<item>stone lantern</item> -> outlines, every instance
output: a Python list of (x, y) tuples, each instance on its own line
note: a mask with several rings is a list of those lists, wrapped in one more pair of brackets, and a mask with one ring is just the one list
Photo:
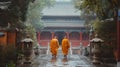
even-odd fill
[(25, 60), (24, 64), (31, 64), (31, 57), (33, 50), (33, 46), (32, 48), (33, 42), (33, 41), (30, 37), (29, 39), (29, 35), (26, 36), (28, 37), (22, 40), (23, 45), (23, 49), (25, 58)]
[(92, 59), (93, 57), (92, 63), (95, 64), (100, 64), (101, 63), (100, 60), (101, 46), (100, 48), (101, 44), (101, 43), (105, 42), (101, 39), (97, 37), (99, 36), (97, 34), (94, 36), (96, 37), (91, 40), (90, 41), (92, 49), (92, 55), (93, 53)]

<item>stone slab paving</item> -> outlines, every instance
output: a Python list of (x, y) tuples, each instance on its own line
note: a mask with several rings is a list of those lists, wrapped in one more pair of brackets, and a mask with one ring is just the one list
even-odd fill
[(89, 63), (92, 63), (87, 61), (90, 61), (84, 58), (86, 57), (82, 56), (78, 55), (80, 54), (75, 54), (71, 55), (69, 51), (69, 53), (68, 58), (65, 58), (63, 57), (61, 48), (59, 48), (58, 53), (58, 54), (57, 58), (52, 58), (50, 51), (48, 55), (41, 55), (35, 58), (33, 65), (33, 67), (96, 67), (94, 66), (91, 64)]
[(64, 58), (62, 54), (61, 49), (59, 49), (58, 53), (59, 51), (57, 58), (52, 58), (51, 53), (50, 53), (47, 55), (46, 53), (42, 54), (40, 54), (40, 55), (33, 58), (32, 64), (24, 64), (17, 66), (20, 67), (117, 67), (115, 65), (109, 64), (110, 65), (106, 64), (95, 65), (91, 64), (91, 60), (84, 56), (82, 56), (78, 54), (71, 54), (73, 55), (69, 54), (67, 58)]
[(84, 58), (77, 55), (71, 55), (67, 57), (69, 58), (65, 58), (61, 55), (60, 55), (56, 58), (52, 58), (51, 55), (46, 56), (42, 56), (42, 55), (38, 57), (34, 60), (34, 61), (32, 66), (35, 67), (94, 67), (94, 66), (90, 64), (91, 63), (85, 61), (84, 59), (83, 61)]

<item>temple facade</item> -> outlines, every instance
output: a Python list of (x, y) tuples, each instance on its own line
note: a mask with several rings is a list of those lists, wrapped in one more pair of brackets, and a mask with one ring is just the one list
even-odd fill
[(56, 3), (53, 7), (48, 8), (50, 7), (44, 9), (43, 11), (43, 15), (42, 20), (44, 24), (44, 28), (41, 30), (40, 30), (37, 32), (38, 42), (41, 46), (47, 46), (52, 38), (55, 36), (57, 36), (59, 41), (60, 46), (61, 44), (61, 42), (64, 36), (66, 35), (68, 39), (69, 39), (72, 46), (76, 47), (80, 45), (81, 42), (84, 46), (87, 46), (89, 42), (88, 43), (89, 37), (88, 33), (86, 33), (86, 28), (84, 26), (85, 20), (83, 20), (80, 16), (80, 12), (77, 12), (72, 3), (68, 2), (58, 2), (60, 3)]

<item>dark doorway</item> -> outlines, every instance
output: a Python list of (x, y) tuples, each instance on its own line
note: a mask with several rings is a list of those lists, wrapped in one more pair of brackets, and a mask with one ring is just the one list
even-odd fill
[(59, 32), (55, 32), (55, 36), (57, 36), (58, 37), (59, 45), (61, 45), (62, 40), (66, 34), (64, 31), (57, 31)]

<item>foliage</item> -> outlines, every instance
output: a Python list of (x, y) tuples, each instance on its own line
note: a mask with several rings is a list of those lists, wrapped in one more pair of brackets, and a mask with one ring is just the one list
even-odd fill
[(7, 46), (0, 45), (0, 50), (1, 48), (0, 53), (0, 58), (1, 62), (0, 60), (0, 66), (2, 67), (6, 65), (6, 64), (10, 65), (8, 66), (15, 65), (17, 56), (16, 57), (17, 54), (16, 49), (12, 44), (8, 44)]
[(37, 44), (36, 39), (37, 39), (36, 36), (36, 30), (39, 30), (43, 28), (43, 23), (41, 21), (42, 14), (41, 11), (42, 11), (44, 7), (49, 6), (51, 6), (53, 4), (54, 0), (36, 0), (32, 3), (30, 3), (28, 8), (27, 15), (27, 19), (25, 25), (26, 25), (26, 29), (24, 30), (25, 32), (30, 34), (31, 35), (31, 39), (32, 37), (35, 42), (33, 43)]
[(9, 63), (5, 66), (10, 67), (15, 67), (15, 64), (12, 62)]
[(47, 6), (49, 6), (53, 5), (54, 1), (55, 0), (37, 0), (33, 3), (30, 3), (28, 9), (27, 18), (27, 22), (30, 22), (37, 30), (41, 30), (39, 29), (43, 28), (43, 23), (41, 21), (42, 13), (41, 12), (43, 9), (44, 8)]
[(26, 27), (23, 31), (25, 35), (22, 37), (26, 37), (26, 34), (29, 34), (30, 35), (30, 39), (31, 37), (34, 41), (34, 44), (38, 43), (36, 41), (37, 37), (36, 39), (36, 31), (34, 27), (32, 27), (34, 26), (30, 24), (32, 23), (26, 22), (25, 26), (26, 24)]
[[(31, 22), (33, 26), (38, 28), (36, 29), (41, 29), (43, 25), (41, 22), (40, 24), (41, 14), (42, 16), (41, 11), (42, 11), (44, 7), (49, 6), (51, 6), (52, 5), (54, 0), (4, 0), (6, 1), (10, 1), (11, 3), (9, 4), (7, 9), (0, 9), (0, 16), (1, 14), (0, 19), (0, 27), (7, 27), (8, 23), (12, 26), (8, 29), (11, 30), (15, 30), (16, 28), (20, 29), (23, 28), (21, 29), (25, 28), (24, 22)], [(3, 2), (2, 0), (1, 2)]]
[(117, 45), (116, 35), (117, 31), (116, 29), (117, 25), (116, 27), (117, 24), (113, 21), (109, 22), (101, 22), (98, 20), (97, 20), (93, 22), (93, 26), (95, 30), (95, 34), (96, 32), (99, 36), (101, 38), (104, 40), (106, 45), (110, 45), (108, 46), (111, 47), (114, 51), (116, 49)]
[(102, 44), (101, 49), (102, 54), (100, 55), (104, 58), (114, 58), (113, 48), (111, 46), (104, 44)]
[[(117, 30), (116, 26), (117, 28), (116, 24), (117, 25), (116, 23), (117, 19), (116, 21), (117, 17), (117, 12), (119, 0), (74, 0), (75, 6), (78, 10), (82, 10), (83, 12), (82, 16), (83, 14), (83, 16), (87, 15), (87, 17), (84, 18), (88, 18), (88, 16), (95, 16), (97, 17), (97, 19), (92, 21), (92, 24), (91, 21), (89, 21), (85, 24), (88, 26), (87, 29), (88, 27), (88, 31), (90, 27), (89, 26), (89, 24), (93, 26), (95, 33), (97, 33), (98, 34), (100, 38), (104, 40), (104, 45), (100, 46), (102, 47), (102, 50), (103, 54), (102, 55), (107, 58), (109, 57), (109, 58), (113, 57), (113, 51), (117, 49), (117, 42), (116, 38), (117, 40), (116, 36), (117, 38), (116, 34), (117, 32), (116, 28)], [(114, 20), (112, 21), (106, 21), (106, 19), (110, 19), (108, 18), (114, 18)], [(104, 22), (101, 22), (101, 20), (105, 20)]]
[(7, 27), (8, 23), (11, 25), (10, 29), (8, 30), (15, 30), (16, 28), (21, 29), (19, 28), (24, 28), (24, 23), (22, 22), (24, 22), (26, 18), (26, 14), (28, 6), (28, 4), (32, 1), (30, 0), (5, 0), (6, 2), (10, 2), (10, 5), (9, 3), (8, 8), (4, 9), (0, 9), (0, 15), (1, 13), (0, 19), (1, 17), (0, 22), (1, 27)]
[(15, 16), (15, 18), (17, 18), (23, 21), (27, 20), (26, 19), (26, 16), (29, 4), (31, 1), (32, 0), (12, 0), (12, 3), (9, 7), (10, 10), (9, 10), (11, 14)]
[(115, 12), (118, 7), (118, 1), (120, 0), (93, 0), (95, 1), (91, 0), (75, 0), (74, 3), (75, 1), (75, 6), (77, 9), (82, 10), (86, 13), (90, 14), (94, 14), (95, 13), (99, 19), (104, 20), (104, 19), (114, 17), (114, 10)]
[(92, 16), (93, 15), (97, 15), (98, 19), (93, 21), (92, 22), (93, 28), (94, 26), (95, 31), (100, 37), (101, 38), (106, 42), (106, 45), (110, 45), (114, 50), (116, 47), (116, 26), (117, 28), (116, 23), (115, 21), (108, 21), (102, 22), (99, 20), (104, 20), (110, 18), (114, 18), (114, 13), (118, 7), (118, 0), (93, 0), (95, 1), (89, 0), (75, 0), (74, 3), (75, 3), (75, 7), (80, 10), (84, 10), (82, 11), (87, 14)]

